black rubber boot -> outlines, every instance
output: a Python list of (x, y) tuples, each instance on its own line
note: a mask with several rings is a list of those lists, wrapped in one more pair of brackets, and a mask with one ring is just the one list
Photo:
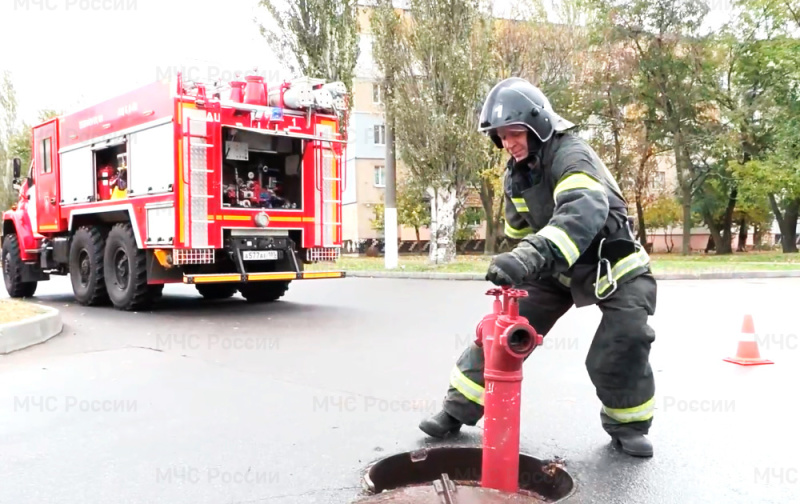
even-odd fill
[(651, 441), (642, 434), (632, 433), (612, 435), (613, 443), (620, 446), (623, 452), (633, 456), (642, 457), (653, 457), (653, 446)]
[(419, 424), (419, 428), (431, 437), (440, 438), (444, 438), (450, 435), (458, 433), (462, 425), (462, 423), (443, 410), (438, 413), (424, 420)]

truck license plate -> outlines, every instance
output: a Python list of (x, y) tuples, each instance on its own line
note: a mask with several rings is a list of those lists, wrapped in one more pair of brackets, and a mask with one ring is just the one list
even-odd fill
[(278, 260), (278, 251), (272, 250), (266, 251), (243, 251), (243, 260)]

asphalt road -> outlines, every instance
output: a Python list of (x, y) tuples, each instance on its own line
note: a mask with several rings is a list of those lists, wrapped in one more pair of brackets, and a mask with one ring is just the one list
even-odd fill
[[(110, 309), (75, 306), (67, 279), (59, 278), (40, 286), (37, 301), (63, 310), (64, 333), (43, 344), (0, 358), (0, 504), (93, 504), (350, 503), (362, 495), (361, 478), (368, 465), (385, 456), (435, 444), (416, 428), (420, 419), (438, 410), (453, 362), (473, 336), (475, 324), (491, 307), (484, 282), (355, 279), (296, 282), (281, 302), (253, 307), (238, 297), (221, 302), (204, 302), (190, 286), (169, 285), (158, 308), (150, 313), (124, 313)], [(633, 459), (612, 449), (599, 424), (599, 403), (582, 364), (600, 315), (595, 307), (573, 310), (561, 320), (526, 365), (523, 385), (522, 452), (543, 459), (561, 458), (577, 486), (568, 503), (795, 503), (800, 492), (796, 392), (800, 370), (800, 341), (796, 302), (800, 279), (746, 281), (661, 281), (657, 314), (651, 321), (658, 335), (651, 354), (657, 381), (657, 411), (651, 436), (656, 450), (654, 459)], [(762, 354), (776, 364), (745, 368), (721, 360), (735, 352), (744, 313), (753, 314)], [(480, 446), (480, 426), (465, 429), (451, 444)]]

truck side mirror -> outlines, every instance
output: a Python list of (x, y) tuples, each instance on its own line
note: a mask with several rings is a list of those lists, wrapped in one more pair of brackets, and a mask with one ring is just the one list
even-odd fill
[(21, 175), (21, 162), (20, 158), (13, 158), (13, 177), (14, 179), (18, 179)]

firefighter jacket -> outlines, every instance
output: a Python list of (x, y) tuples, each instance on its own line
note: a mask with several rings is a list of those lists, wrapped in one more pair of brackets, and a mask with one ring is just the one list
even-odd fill
[(505, 233), (508, 237), (521, 240), (515, 251), (536, 278), (554, 277), (570, 289), (577, 307), (593, 304), (612, 295), (618, 284), (650, 271), (649, 256), (633, 236), (628, 223), (626, 202), (614, 178), (592, 148), (579, 137), (565, 133), (555, 135), (534, 155), (519, 162), (510, 159), (504, 177), (505, 209)]

